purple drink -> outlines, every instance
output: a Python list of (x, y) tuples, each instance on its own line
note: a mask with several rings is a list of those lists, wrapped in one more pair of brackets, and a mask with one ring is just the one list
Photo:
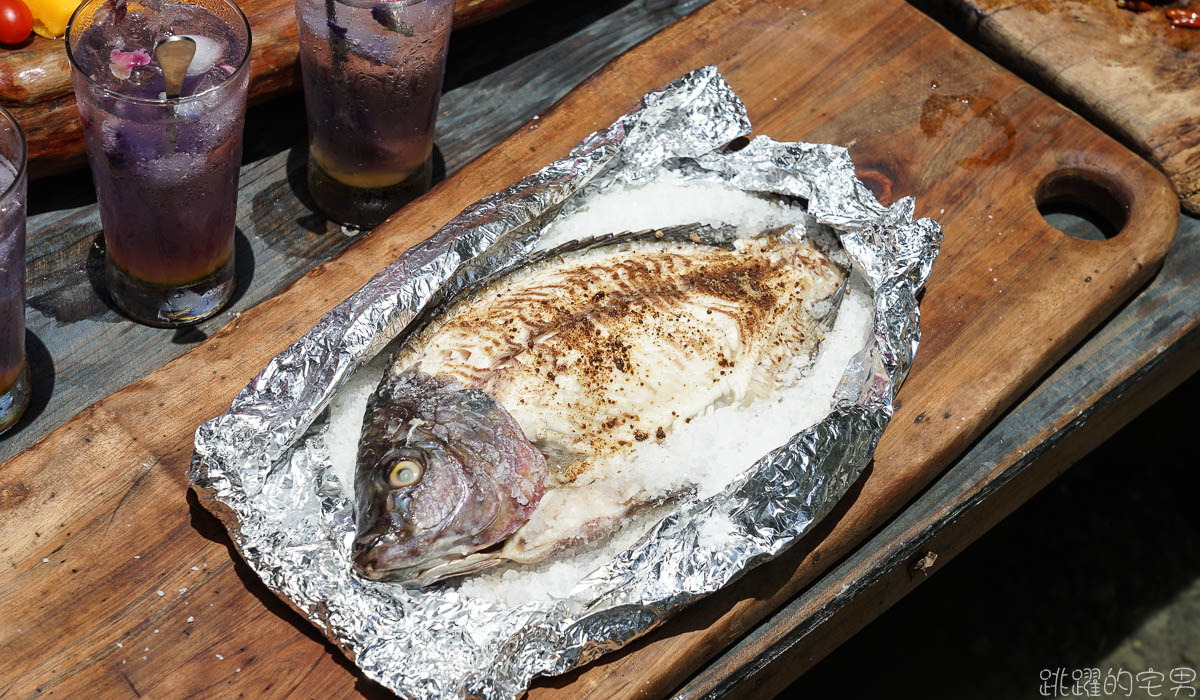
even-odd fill
[(0, 107), (0, 434), (8, 429), (20, 418), (29, 401), (29, 378), (25, 358), (25, 334), (24, 330), (26, 195), (25, 146), (23, 136), (9, 113)]
[[(234, 291), (233, 253), (238, 177), (248, 78), (249, 28), (239, 9), (226, 0), (127, 4), (122, 0), (89, 0), (78, 9), (68, 29), (68, 53), (104, 230), (107, 276), (113, 300), (130, 316), (147, 324), (172, 326), (196, 322), (219, 311)], [(171, 36), (188, 36), (197, 46), (177, 98), (167, 97), (163, 71), (156, 58), (156, 46)]]
[[(13, 385), (24, 367), (24, 318), (25, 220), (23, 208), (15, 196), (12, 202), (5, 205), (0, 224), (0, 329), (4, 330), (0, 344), (0, 393), (6, 393)], [(6, 193), (15, 183), (17, 176), (16, 168), (5, 158), (0, 155), (0, 193)]]
[(368, 229), (384, 221), (392, 212), (429, 189), (434, 128), (454, 7), (453, 0), (295, 0), (309, 130), (308, 182), (310, 193), (320, 209), (339, 223)]

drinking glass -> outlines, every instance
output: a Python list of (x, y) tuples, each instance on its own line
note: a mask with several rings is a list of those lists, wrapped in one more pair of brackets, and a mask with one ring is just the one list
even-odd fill
[[(67, 29), (67, 49), (104, 231), (107, 286), (115, 304), (131, 318), (150, 325), (179, 326), (197, 322), (220, 311), (234, 291), (234, 240), (238, 179), (249, 71), (250, 29), (243, 12), (230, 0), (186, 0), (140, 4), (123, 0), (87, 0), (76, 10)], [(160, 43), (171, 36), (188, 36), (196, 47), (177, 97), (170, 96), (155, 52)]]
[(308, 189), (317, 206), (333, 220), (353, 228), (371, 228), (430, 188), (433, 136), (454, 9), (454, 0), (295, 0), (301, 63), (309, 131)]
[(26, 361), (24, 315), (25, 291), (26, 180), (26, 147), (23, 133), (10, 113), (0, 107), (0, 433), (4, 432), (17, 422), (27, 406), (30, 394), (30, 381)]

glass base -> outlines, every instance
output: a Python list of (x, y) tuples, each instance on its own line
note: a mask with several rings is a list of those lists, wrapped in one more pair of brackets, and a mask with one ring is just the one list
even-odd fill
[(167, 286), (150, 283), (133, 277), (119, 268), (110, 257), (106, 255), (106, 275), (109, 293), (120, 310), (138, 322), (157, 327), (175, 327), (193, 324), (208, 318), (220, 311), (230, 299), (235, 288), (234, 256), (232, 251), (227, 260), (215, 272), (200, 280), (178, 286)]
[(363, 229), (371, 229), (382, 223), (393, 213), (429, 190), (432, 179), (432, 156), (426, 159), (425, 163), (402, 182), (384, 188), (361, 188), (347, 185), (335, 179), (323, 170), (310, 153), (308, 160), (308, 190), (317, 206), (328, 218), (342, 225)]
[(27, 362), (22, 368), (17, 378), (12, 385), (0, 398), (0, 433), (4, 433), (19, 420), (28, 406), (31, 390), (31, 384)]

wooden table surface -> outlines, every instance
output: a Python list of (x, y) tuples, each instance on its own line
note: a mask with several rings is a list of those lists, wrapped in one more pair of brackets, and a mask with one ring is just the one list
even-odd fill
[(1048, 2), (1041, 0), (919, 0), (924, 8), (939, 2), (953, 9), (955, 22), (968, 32), (972, 44), (1000, 56), (1001, 60), (1038, 87), (1048, 86), (1065, 101), (1151, 160), (1171, 178), (1185, 210), (1200, 215), (1200, 131), (1196, 108), (1200, 103), (1200, 82), (1196, 78), (1200, 31), (1172, 27), (1162, 8), (1139, 13), (1118, 7), (1114, 0), (1077, 0), (1073, 2)]
[[(1154, 281), (1066, 360), (889, 526), (678, 690), (685, 697), (754, 696), (783, 686), (934, 571), (1083, 454), (1200, 366), (1200, 296), (1196, 279), (1200, 265), (1200, 218), (1183, 216), (1176, 244)], [(27, 447), (84, 408), (165, 364), (247, 309), (273, 295), (353, 241), (309, 209), (303, 200), (304, 130), (302, 101), (293, 96), (253, 110), (249, 118), (238, 217), (239, 288), (230, 309), (194, 329), (173, 331), (141, 327), (118, 316), (96, 291), (98, 216), (86, 173), (34, 182), (30, 187), (28, 344), (36, 394), (27, 417), (0, 442), (0, 461)], [(577, 10), (555, 0), (537, 0), (511, 16), (455, 34), (438, 128), (441, 173), (451, 173), (545, 109), (613, 57), (703, 4), (706, 0), (609, 0)]]

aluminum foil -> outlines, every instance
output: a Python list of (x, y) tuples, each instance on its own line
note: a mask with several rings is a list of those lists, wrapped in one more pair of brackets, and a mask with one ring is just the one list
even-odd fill
[[(760, 136), (736, 152), (723, 147), (751, 130), (744, 106), (715, 68), (707, 66), (649, 94), (609, 128), (590, 135), (568, 155), (505, 190), (480, 200), (381, 272), (270, 363), (237, 397), (227, 413), (199, 427), (189, 478), (205, 504), (222, 519), (240, 553), (269, 588), (302, 613), (355, 661), (366, 675), (403, 696), (515, 697), (537, 676), (561, 674), (645, 634), (685, 605), (730, 583), (752, 567), (779, 554), (822, 518), (859, 477), (892, 413), (892, 398), (913, 360), (920, 336), (916, 295), (929, 274), (941, 240), (940, 226), (930, 219), (914, 220), (910, 197), (884, 208), (856, 177), (847, 150), (838, 146), (776, 142)], [(582, 580), (567, 599), (533, 602), (510, 608), (465, 597), (452, 585), (414, 591), (353, 576), (349, 556), (354, 535), (352, 484), (342, 484), (332, 468), (324, 436), (324, 408), (348, 377), (398, 336), (421, 309), (480, 275), (520, 259), (536, 248), (544, 227), (590, 193), (650, 180), (664, 173), (726, 183), (743, 190), (807, 200), (809, 214), (833, 232), (875, 294), (873, 331), (866, 345), (850, 360), (828, 416), (760, 459), (716, 497), (682, 502), (634, 545)], [(716, 552), (698, 532), (701, 522), (732, 522), (728, 540)]]

